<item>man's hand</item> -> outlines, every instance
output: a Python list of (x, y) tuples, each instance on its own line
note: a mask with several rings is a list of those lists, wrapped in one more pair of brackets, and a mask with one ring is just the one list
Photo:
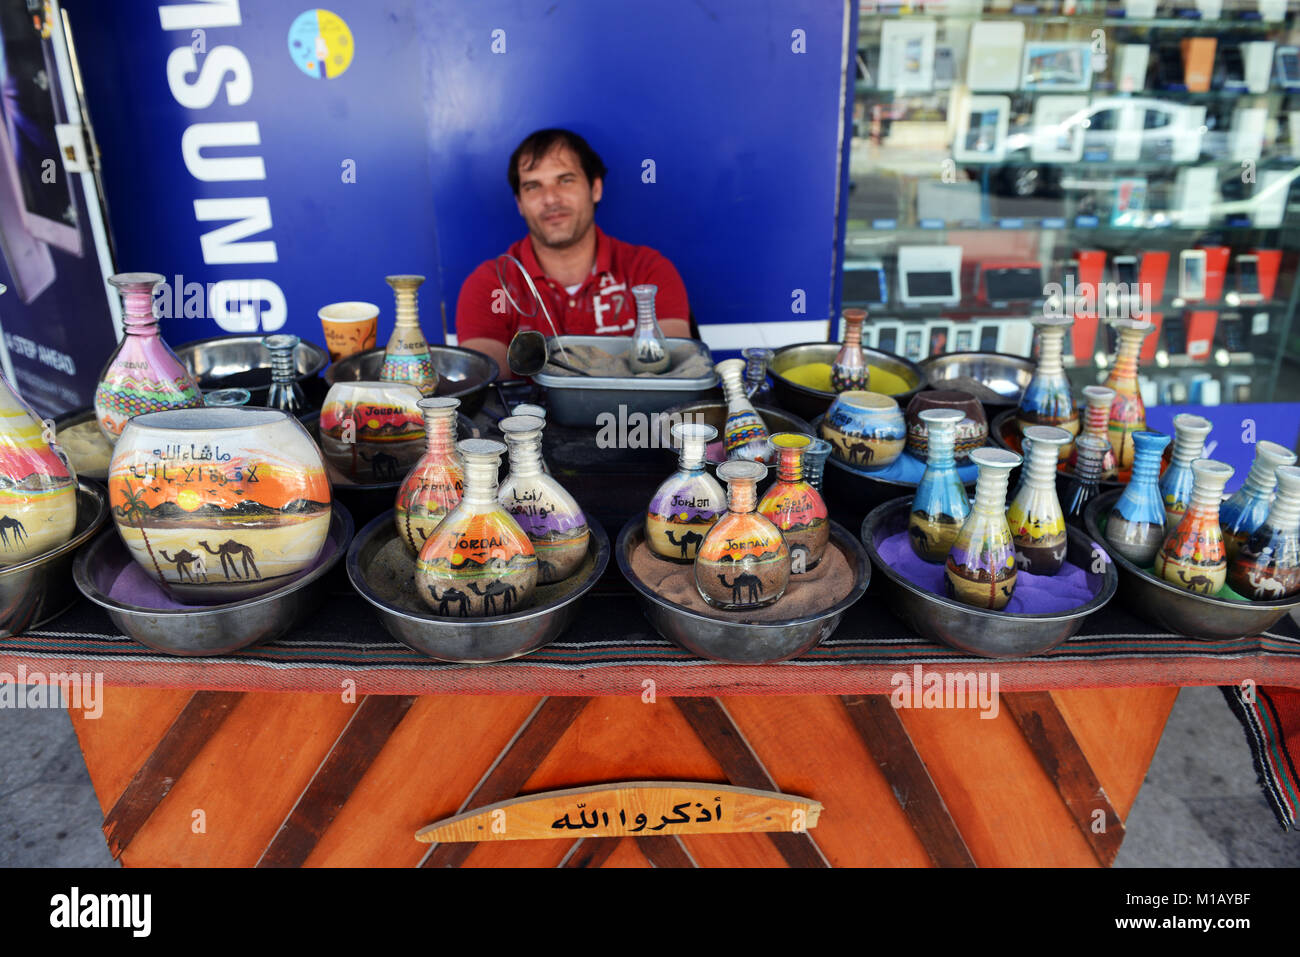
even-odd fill
[(510, 371), (507, 361), (507, 346), (498, 340), (487, 338), (476, 338), (459, 343), (462, 347), (480, 352), (489, 356), (497, 362), (500, 370), (500, 379), (504, 381), (519, 378)]

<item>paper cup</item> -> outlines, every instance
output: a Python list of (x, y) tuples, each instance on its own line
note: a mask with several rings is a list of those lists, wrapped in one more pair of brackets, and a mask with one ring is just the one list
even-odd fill
[(377, 325), (379, 306), (364, 302), (342, 302), (327, 305), (318, 311), (331, 361), (336, 362), (343, 358), (375, 347), (377, 339)]

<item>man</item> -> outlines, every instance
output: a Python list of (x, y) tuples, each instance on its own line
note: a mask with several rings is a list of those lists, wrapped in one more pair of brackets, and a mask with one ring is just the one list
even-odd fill
[[(661, 329), (667, 337), (689, 337), (689, 311), (685, 288), (677, 271), (667, 259), (651, 248), (624, 243), (604, 234), (594, 223), (594, 210), (602, 197), (606, 166), (582, 137), (563, 129), (543, 129), (526, 137), (509, 160), (508, 177), (518, 210), (528, 227), (528, 235), (507, 250), (524, 265), (544, 300), (559, 334), (629, 335), (636, 326), (636, 307), (630, 288), (647, 282), (657, 286), (656, 311)], [(472, 272), (461, 287), (457, 305), (456, 330), (460, 345), (488, 354), (497, 361), (504, 375), (509, 375), (505, 352), (512, 335), (522, 327), (552, 334), (540, 311), (531, 318), (514, 311), (502, 294), (494, 260), (487, 261)]]

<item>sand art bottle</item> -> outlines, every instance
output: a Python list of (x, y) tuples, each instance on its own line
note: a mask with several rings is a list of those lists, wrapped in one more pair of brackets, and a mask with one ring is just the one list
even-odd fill
[(1228, 582), (1237, 593), (1251, 600), (1272, 601), (1287, 598), (1300, 592), (1300, 468), (1284, 464), (1276, 469), (1276, 495), (1266, 518), (1248, 537), (1229, 561)]
[(499, 425), (509, 450), (510, 471), (498, 489), (498, 500), (531, 539), (537, 558), (539, 582), (545, 584), (561, 581), (573, 574), (581, 564), (587, 553), (590, 533), (585, 515), (572, 496), (556, 479), (541, 470), (541, 438), (545, 421), (533, 416), (510, 416), (500, 420)]
[[(541, 419), (545, 422), (547, 418), (547, 410), (542, 406), (531, 403), (521, 403), (514, 406), (512, 412), (513, 415), (525, 415), (534, 416)], [(544, 452), (539, 451), (541, 468), (544, 473), (551, 474), (551, 471), (545, 458)]]
[[(1073, 318), (1046, 316), (1035, 320), (1033, 324), (1038, 334), (1039, 356), (1034, 375), (1022, 394), (1017, 415), (1017, 424), (1022, 432), (1027, 426), (1040, 425), (1060, 427), (1075, 436), (1080, 427), (1079, 415), (1074, 403), (1070, 384), (1062, 362), (1065, 336), (1073, 323)], [(1070, 450), (1068, 445), (1061, 449), (1061, 458), (1067, 458)]]
[[(67, 541), (74, 532), (77, 514), (77, 481), (67, 461), (51, 443), (54, 430), (47, 431), (40, 417), (13, 391), (4, 378), (0, 375), (0, 567), (16, 564), (51, 550)], [(14, 598), (24, 589), (21, 577), (17, 583)], [(33, 583), (28, 581), (26, 591), (32, 593)]]
[(1190, 502), (1193, 486), (1192, 462), (1203, 455), (1206, 438), (1213, 427), (1208, 419), (1192, 414), (1185, 413), (1174, 416), (1175, 435), (1171, 463), (1158, 480), (1166, 514), (1165, 524), (1168, 531), (1176, 528)]
[(395, 508), (395, 520), (399, 535), (413, 554), (418, 554), (431, 533), (461, 499), (464, 485), (464, 468), (455, 447), (459, 399), (448, 397), (423, 397), (417, 403), (424, 416), (426, 439), (426, 451), (407, 475), (398, 491)]
[[(1116, 394), (1114, 390), (1105, 386), (1090, 385), (1082, 390), (1085, 402), (1084, 420), (1080, 435), (1090, 435), (1104, 442), (1104, 449), (1100, 465), (1099, 480), (1114, 480), (1117, 475), (1117, 466), (1115, 453), (1110, 440), (1109, 424), (1112, 405)], [(1077, 446), (1072, 449), (1068, 461), (1071, 471), (1076, 469), (1078, 451)]]
[(1163, 452), (1170, 441), (1169, 436), (1159, 432), (1144, 431), (1133, 434), (1135, 453), (1130, 481), (1108, 515), (1105, 534), (1108, 545), (1127, 560), (1144, 569), (1151, 564), (1164, 541), (1168, 527), (1164, 502), (1160, 492), (1159, 473)]
[(843, 309), (843, 316), (845, 323), (845, 331), (843, 343), (832, 364), (831, 371), (832, 390), (836, 392), (851, 391), (868, 391), (869, 366), (861, 347), (861, 331), (863, 323), (867, 317), (867, 310), (858, 308)]
[(760, 463), (746, 460), (731, 460), (718, 467), (718, 477), (728, 485), (729, 509), (709, 531), (699, 549), (694, 568), (697, 589), (707, 604), (725, 610), (750, 610), (770, 605), (784, 595), (791, 575), (790, 553), (780, 530), (756, 510), (756, 484), (766, 475), (766, 467)]
[(1224, 488), (1234, 471), (1230, 465), (1201, 457), (1192, 463), (1194, 482), (1190, 503), (1179, 524), (1168, 536), (1155, 558), (1154, 574), (1175, 586), (1203, 595), (1212, 595), (1218, 592), (1226, 581), (1227, 563), (1222, 532), (1219, 525), (1219, 511)]
[(1134, 457), (1132, 434), (1146, 429), (1145, 409), (1140, 391), (1138, 377), (1138, 363), (1143, 341), (1155, 328), (1153, 322), (1137, 319), (1117, 319), (1111, 323), (1118, 330), (1118, 341), (1114, 361), (1105, 386), (1114, 390), (1115, 394), (1111, 405), (1108, 424), (1111, 445), (1115, 453), (1117, 467), (1122, 470), (1130, 468)]
[(420, 275), (393, 275), (385, 277), (395, 295), (395, 326), (386, 347), (384, 360), (379, 377), (380, 381), (405, 383), (413, 385), (425, 396), (432, 396), (437, 389), (439, 377), (430, 353), (429, 346), (419, 324), (417, 291), (426, 279)]
[(827, 507), (819, 492), (803, 478), (803, 455), (812, 443), (812, 437), (802, 433), (777, 433), (770, 438), (777, 461), (777, 480), (762, 497), (757, 510), (780, 529), (789, 550), (791, 559), (791, 574), (802, 574), (814, 568), (821, 560), (829, 543), (830, 527)]
[(946, 589), (949, 596), (975, 607), (1000, 610), (1010, 601), (1016, 582), (1015, 547), (1006, 518), (1006, 496), (1011, 470), (1021, 463), (1021, 457), (1009, 451), (985, 447), (972, 451), (971, 458), (979, 470), (972, 510), (960, 530), (945, 564)]
[(1277, 443), (1265, 440), (1257, 443), (1255, 458), (1241, 488), (1220, 506), (1220, 524), (1228, 559), (1231, 563), (1240, 546), (1267, 517), (1277, 482), (1275, 472), (1278, 467), (1295, 465), (1297, 455)]
[(270, 352), (272, 381), (266, 402), (266, 406), (297, 415), (307, 410), (307, 402), (297, 381), (296, 350), (301, 340), (297, 335), (277, 334), (264, 337), (261, 344)]
[(745, 394), (743, 376), (745, 369), (745, 361), (740, 359), (729, 359), (718, 363), (715, 368), (720, 377), (727, 405), (727, 410), (723, 435), (727, 457), (761, 462), (769, 451), (767, 428)]
[(1024, 431), (1026, 457), (1020, 483), (1007, 510), (1007, 520), (1015, 544), (1017, 569), (1038, 575), (1055, 575), (1064, 562), (1067, 547), (1067, 536), (1063, 512), (1056, 490), (1056, 470), (1060, 449), (1071, 441), (1071, 435), (1063, 429), (1041, 426), (1031, 426)]
[(670, 432), (680, 451), (677, 470), (662, 483), (651, 498), (647, 512), (645, 531), (647, 543), (654, 555), (675, 561), (693, 562), (707, 532), (727, 509), (727, 498), (720, 484), (707, 471), (705, 466), (707, 444), (718, 436), (715, 428), (703, 423), (675, 423)]
[(762, 404), (771, 400), (772, 388), (768, 380), (768, 367), (775, 354), (773, 350), (765, 347), (751, 347), (741, 351), (746, 363), (745, 380), (745, 392), (751, 403)]
[(956, 409), (926, 409), (917, 414), (928, 430), (927, 465), (913, 498), (908, 523), (909, 542), (914, 553), (927, 562), (944, 563), (971, 508), (969, 497), (956, 469), (954, 451), (957, 424), (963, 420), (964, 412)]
[(668, 370), (671, 360), (666, 338), (657, 322), (654, 303), (658, 287), (652, 283), (632, 286), (631, 291), (636, 303), (637, 322), (627, 354), (628, 365), (633, 374), (644, 373), (662, 373)]
[(1111, 452), (1109, 442), (1090, 434), (1078, 436), (1075, 442), (1077, 456), (1074, 463), (1074, 471), (1068, 482), (1061, 504), (1067, 524), (1082, 528), (1084, 524), (1084, 515), (1087, 505), (1099, 493), (1099, 482), (1104, 457)]

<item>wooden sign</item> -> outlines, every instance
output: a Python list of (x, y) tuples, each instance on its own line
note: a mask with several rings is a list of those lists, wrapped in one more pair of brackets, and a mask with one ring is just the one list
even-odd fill
[(416, 832), (415, 839), (428, 843), (441, 843), (570, 838), (706, 834), (740, 832), (779, 831), (802, 832), (816, 825), (823, 806), (816, 801), (775, 792), (696, 782), (641, 781), (552, 791), (518, 797), (435, 822)]

